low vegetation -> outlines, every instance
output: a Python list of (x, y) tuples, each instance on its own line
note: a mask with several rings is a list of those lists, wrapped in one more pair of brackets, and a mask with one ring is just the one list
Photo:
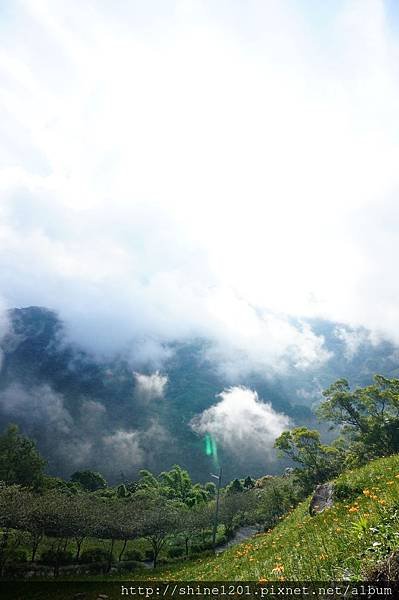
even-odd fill
[(362, 580), (373, 570), (373, 566), (399, 549), (399, 455), (373, 461), (363, 467), (346, 473), (338, 478), (335, 483), (336, 497), (333, 507), (311, 518), (309, 512), (309, 499), (303, 502), (272, 529), (226, 551), (215, 557), (208, 557), (173, 568), (165, 568), (152, 576), (163, 579), (190, 580), (251, 580), (262, 581), (285, 580), (340, 580), (345, 579)]

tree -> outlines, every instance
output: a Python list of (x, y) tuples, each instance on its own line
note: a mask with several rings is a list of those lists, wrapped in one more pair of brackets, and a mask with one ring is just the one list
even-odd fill
[(213, 522), (214, 514), (213, 508), (208, 502), (207, 504), (201, 503), (190, 508), (183, 506), (180, 512), (179, 517), (178, 531), (183, 537), (185, 548), (185, 553), (188, 557), (190, 542), (195, 535), (211, 527)]
[(119, 499), (112, 509), (116, 512), (115, 518), (118, 520), (120, 531), (120, 539), (123, 540), (123, 544), (120, 550), (118, 560), (121, 561), (125, 552), (128, 541), (141, 536), (142, 532), (142, 523), (140, 516), (144, 507), (145, 499), (139, 495), (136, 497), (128, 496), (124, 499)]
[(19, 536), (12, 535), (13, 530), (24, 530), (29, 522), (32, 497), (32, 492), (17, 485), (7, 486), (0, 482), (0, 528), (2, 534), (0, 538), (0, 576), (3, 575), (4, 568), (9, 555), (19, 544), (20, 540)]
[(182, 502), (188, 506), (192, 506), (209, 500), (215, 492), (215, 488), (212, 483), (208, 483), (204, 487), (197, 483), (193, 484), (189, 473), (178, 465), (174, 465), (171, 470), (163, 472), (157, 477), (148, 470), (141, 470), (140, 473), (141, 478), (137, 488), (144, 489), (163, 496), (167, 498)]
[(247, 490), (251, 489), (255, 487), (255, 482), (252, 478), (251, 476), (247, 476), (244, 481), (243, 486), (246, 490)]
[(97, 515), (96, 522), (94, 529), (95, 537), (102, 539), (110, 539), (111, 543), (109, 548), (107, 566), (107, 571), (110, 570), (113, 558), (113, 553), (115, 541), (126, 537), (124, 532), (125, 523), (120, 514), (120, 503), (114, 499), (108, 499), (101, 502), (98, 498), (96, 504)]
[(54, 477), (45, 475), (43, 479), (43, 483), (40, 490), (44, 493), (51, 490), (56, 490), (62, 493), (70, 495), (75, 495), (82, 492), (82, 488), (80, 484), (76, 483), (77, 482), (66, 481), (59, 477)]
[(179, 518), (183, 505), (181, 502), (172, 501), (160, 496), (152, 496), (148, 500), (147, 506), (141, 512), (139, 516), (142, 535), (151, 543), (153, 554), (153, 567), (156, 568), (159, 554), (169, 537), (178, 531), (179, 525)]
[(100, 473), (88, 470), (74, 472), (71, 477), (71, 481), (78, 483), (87, 491), (92, 492), (103, 489), (107, 488), (107, 483), (104, 477)]
[(389, 379), (379, 375), (374, 375), (374, 384), (351, 390), (346, 379), (339, 379), (323, 392), (324, 399), (317, 410), (319, 418), (332, 423), (332, 427), (338, 426), (349, 445), (346, 455), (347, 462), (352, 465), (361, 464), (373, 458), (399, 452), (399, 379)]
[(44, 536), (46, 525), (45, 501), (39, 495), (31, 498), (29, 514), (29, 519), (26, 524), (26, 528), (29, 534), (31, 550), (31, 562), (35, 562), (36, 555), (40, 544)]
[(140, 479), (137, 485), (137, 489), (154, 490), (160, 491), (161, 485), (156, 476), (148, 470), (143, 469), (139, 471)]
[(282, 453), (301, 466), (294, 470), (295, 474), (305, 490), (310, 492), (316, 484), (321, 483), (336, 475), (339, 471), (339, 452), (337, 448), (321, 444), (319, 431), (314, 430), (310, 430), (304, 427), (300, 427), (284, 432), (275, 440), (275, 447)]
[(116, 494), (118, 498), (126, 498), (130, 496), (131, 494), (131, 492), (127, 489), (126, 485), (122, 483), (117, 487)]
[(4, 481), (7, 485), (14, 484), (19, 484), (36, 488), (41, 485), (43, 478), (43, 472), (46, 462), (39, 453), (34, 442), (20, 433), (18, 426), (10, 424), (4, 434), (0, 436), (0, 481)]
[(204, 485), (204, 489), (207, 493), (208, 497), (209, 500), (215, 498), (217, 491), (217, 490), (216, 486), (214, 482), (206, 482)]
[(167, 497), (179, 500), (186, 504), (190, 504), (193, 496), (193, 485), (189, 473), (178, 465), (174, 465), (170, 471), (165, 471), (160, 474), (159, 478), (164, 488), (164, 492)]
[(73, 539), (76, 545), (76, 550), (75, 559), (77, 563), (80, 557), (82, 546), (86, 537), (90, 536), (95, 531), (99, 512), (98, 507), (103, 503), (91, 494), (82, 493), (68, 498), (67, 503), (63, 503), (62, 507), (63, 511), (63, 529), (65, 534)]
[(264, 481), (264, 485), (260, 488), (253, 488), (257, 495), (256, 520), (262, 522), (265, 528), (269, 529), (276, 525), (280, 517), (285, 514), (307, 495), (307, 491), (299, 490), (294, 475), (280, 477), (271, 477)]
[(219, 518), (219, 522), (224, 524), (226, 534), (229, 538), (233, 534), (235, 527), (242, 524), (246, 521), (251, 520), (250, 515), (252, 514), (257, 502), (257, 498), (253, 490), (242, 493), (224, 493), (220, 499)]
[(231, 494), (240, 493), (244, 491), (244, 487), (240, 480), (237, 478), (230, 482), (230, 484), (225, 488), (226, 494)]

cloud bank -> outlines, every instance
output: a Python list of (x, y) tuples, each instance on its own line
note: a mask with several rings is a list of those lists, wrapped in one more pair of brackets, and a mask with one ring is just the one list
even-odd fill
[(319, 3), (316, 8), (305, 1), (290, 3), (253, 1), (225, 4), (204, 0), (95, 3), (55, 0), (5, 1), (1, 27), (0, 79), (2, 115), (0, 125), (0, 292), (7, 306), (43, 305), (61, 312), (71, 338), (100, 353), (132, 351), (135, 360), (152, 358), (159, 367), (165, 356), (165, 341), (205, 336), (214, 342), (213, 355), (226, 373), (302, 368), (328, 359), (322, 339), (300, 321), (314, 316), (366, 328), (399, 344), (399, 284), (394, 274), (399, 246), (399, 212), (396, 197), (399, 190), (397, 122), (399, 101), (398, 9), (380, 0)]
[(15, 382), (0, 392), (0, 415), (8, 422), (17, 422), (24, 433), (32, 437), (38, 442), (43, 454), (48, 460), (50, 472), (69, 477), (75, 470), (89, 468), (98, 469), (114, 481), (123, 470), (125, 476), (135, 477), (139, 466), (152, 466), (152, 459), (166, 441), (165, 429), (155, 421), (139, 428), (115, 426), (105, 406), (99, 401), (81, 399), (78, 404), (78, 411), (73, 411), (68, 401), (63, 395), (56, 392), (47, 384), (25, 387)]

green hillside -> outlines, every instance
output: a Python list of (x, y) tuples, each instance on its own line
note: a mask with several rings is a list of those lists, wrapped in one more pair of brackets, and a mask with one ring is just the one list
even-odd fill
[(341, 475), (335, 482), (336, 499), (333, 507), (312, 518), (309, 513), (309, 499), (303, 502), (276, 526), (273, 530), (255, 537), (243, 544), (233, 547), (216, 557), (209, 557), (152, 573), (153, 578), (184, 580), (279, 580), (321, 580), (362, 579), (372, 572), (373, 567), (399, 547), (399, 455), (373, 461), (361, 468)]

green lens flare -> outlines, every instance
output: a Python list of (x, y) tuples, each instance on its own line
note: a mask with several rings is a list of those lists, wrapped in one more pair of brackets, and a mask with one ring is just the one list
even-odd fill
[(217, 450), (217, 446), (216, 442), (214, 438), (211, 438), (212, 455), (214, 459), (215, 464), (219, 463), (218, 462)]
[(205, 447), (205, 455), (213, 458), (213, 462), (215, 466), (218, 466), (218, 457), (216, 440), (210, 435), (206, 434), (204, 441)]
[(211, 437), (207, 434), (205, 437), (205, 454), (208, 456), (212, 456), (212, 441)]

